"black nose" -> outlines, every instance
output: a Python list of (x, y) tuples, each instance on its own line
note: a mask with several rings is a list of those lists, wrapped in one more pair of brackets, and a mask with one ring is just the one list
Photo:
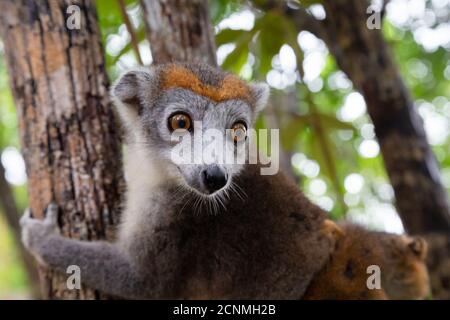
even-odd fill
[(208, 191), (212, 193), (220, 189), (226, 185), (227, 181), (227, 174), (221, 169), (217, 166), (212, 166), (202, 171), (202, 177), (203, 183)]

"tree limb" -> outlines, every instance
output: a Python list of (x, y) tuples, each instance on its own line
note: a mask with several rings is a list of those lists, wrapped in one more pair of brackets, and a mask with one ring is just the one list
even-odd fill
[(137, 60), (140, 65), (143, 65), (143, 62), (140, 53), (139, 49), (138, 40), (132, 24), (129, 18), (128, 14), (126, 10), (126, 5), (124, 0), (118, 0), (118, 2), (122, 18), (125, 25), (130, 36), (131, 40), (131, 45), (133, 49), (135, 56)]

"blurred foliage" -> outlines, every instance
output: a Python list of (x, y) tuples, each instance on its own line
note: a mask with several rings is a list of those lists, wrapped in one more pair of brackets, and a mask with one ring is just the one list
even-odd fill
[(209, 6), (211, 19), (213, 24), (216, 25), (221, 21), (227, 17), (234, 12), (236, 12), (239, 8), (241, 4), (239, 0), (209, 0)]
[[(345, 215), (379, 228), (399, 232), (393, 204), (393, 191), (388, 181), (370, 120), (364, 111), (365, 105), (354, 91), (352, 84), (338, 68), (322, 41), (305, 31), (299, 33), (288, 19), (276, 10), (265, 13), (251, 8), (249, 1), (229, 0), (210, 0), (210, 15), (215, 27), (219, 61), (224, 69), (231, 71), (250, 81), (267, 81), (272, 87), (271, 105), (257, 121), (257, 128), (280, 128), (281, 145), (287, 159), (291, 161), (302, 188), (313, 201), (330, 211), (332, 216), (337, 218)], [(437, 158), (441, 166), (445, 185), (450, 191), (450, 101), (450, 79), (449, 44), (430, 50), (417, 40), (417, 21), (400, 25), (386, 18), (383, 25), (383, 32), (391, 47), (401, 73), (415, 101), (420, 114), (424, 118), (425, 126)], [(106, 66), (112, 82), (124, 69), (137, 64), (130, 43), (130, 37), (123, 23), (117, 1), (97, 0), (97, 6), (102, 37), (106, 53)], [(17, 123), (12, 100), (8, 86), (2, 52), (0, 43), (0, 146), (2, 150), (9, 146), (18, 147)], [(17, 259), (12, 259), (14, 250), (3, 220), (0, 220), (0, 298), (5, 296), (3, 291), (8, 287), (11, 291), (19, 290), (26, 284)], [(127, 9), (135, 30), (144, 63), (151, 64), (151, 56), (138, 0), (126, 0)], [(435, 10), (435, 15), (440, 17), (426, 27), (436, 30), (445, 23), (445, 15), (441, 12), (446, 10), (448, 22), (450, 8), (432, 9), (431, 0), (424, 0), (427, 10)], [(15, 186), (19, 208), (26, 206), (25, 186)], [(302, 5), (307, 6), (310, 12), (320, 11), (320, 0), (302, 1)], [(297, 1), (289, 1), (294, 6)]]
[[(26, 293), (27, 285), (27, 278), (14, 243), (12, 234), (3, 218), (3, 214), (0, 214), (0, 298), (11, 298), (15, 294), (19, 297)], [(0, 46), (0, 156), (2, 151), (7, 147), (19, 148), (17, 126), (17, 120), (12, 97), (9, 86), (6, 72), (2, 72), (6, 70), (1, 43)], [(14, 186), (14, 191), (19, 208), (23, 209), (26, 205), (26, 186)]]
[[(120, 69), (116, 66), (123, 58), (127, 58), (134, 60), (130, 38), (125, 26), (123, 23), (119, 5), (117, 0), (109, 1), (105, 1), (97, 0), (96, 2), (103, 43), (108, 50), (108, 43), (116, 43), (115, 47), (118, 47), (113, 54), (106, 54), (105, 57), (108, 73), (113, 80), (120, 74)], [(125, 2), (129, 16), (135, 29), (135, 33), (139, 43), (145, 42), (145, 27), (140, 6), (138, 0), (126, 0)]]
[(8, 299), (26, 297), (28, 293), (28, 289), (27, 276), (24, 269), (10, 231), (2, 216), (0, 216), (0, 294), (0, 299)]

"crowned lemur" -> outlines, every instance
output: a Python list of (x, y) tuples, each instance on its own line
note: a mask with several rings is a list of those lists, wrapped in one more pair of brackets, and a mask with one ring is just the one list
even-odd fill
[[(253, 126), (258, 113), (263, 109), (268, 99), (269, 90), (266, 84), (248, 84), (235, 76), (207, 65), (171, 63), (150, 68), (133, 70), (124, 74), (111, 89), (116, 108), (125, 129), (126, 141), (125, 173), (127, 180), (126, 202), (116, 243), (87, 242), (66, 238), (57, 233), (57, 205), (48, 205), (45, 220), (33, 219), (28, 212), (21, 220), (24, 244), (40, 262), (62, 272), (70, 265), (80, 266), (83, 285), (125, 298), (245, 298), (300, 299), (314, 275), (326, 264), (335, 243), (322, 233), (326, 213), (306, 199), (297, 186), (280, 172), (274, 175), (261, 175), (261, 164), (229, 164), (217, 163), (179, 164), (172, 160), (171, 151), (175, 144), (171, 134), (176, 130), (186, 135), (195, 135), (194, 122), (202, 121), (202, 130), (212, 129), (221, 130), (224, 139), (244, 140), (246, 144), (255, 143), (247, 133)], [(228, 143), (228, 148), (235, 148), (237, 143)]]

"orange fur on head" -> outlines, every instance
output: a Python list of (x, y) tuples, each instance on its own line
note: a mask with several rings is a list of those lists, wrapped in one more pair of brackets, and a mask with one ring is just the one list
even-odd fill
[(190, 90), (200, 95), (207, 97), (216, 102), (219, 102), (232, 99), (241, 99), (253, 106), (254, 102), (248, 86), (244, 81), (233, 75), (226, 75), (218, 87), (202, 83), (194, 73), (183, 67), (175, 64), (171, 66), (163, 73), (161, 85), (162, 89), (168, 89), (178, 87)]

